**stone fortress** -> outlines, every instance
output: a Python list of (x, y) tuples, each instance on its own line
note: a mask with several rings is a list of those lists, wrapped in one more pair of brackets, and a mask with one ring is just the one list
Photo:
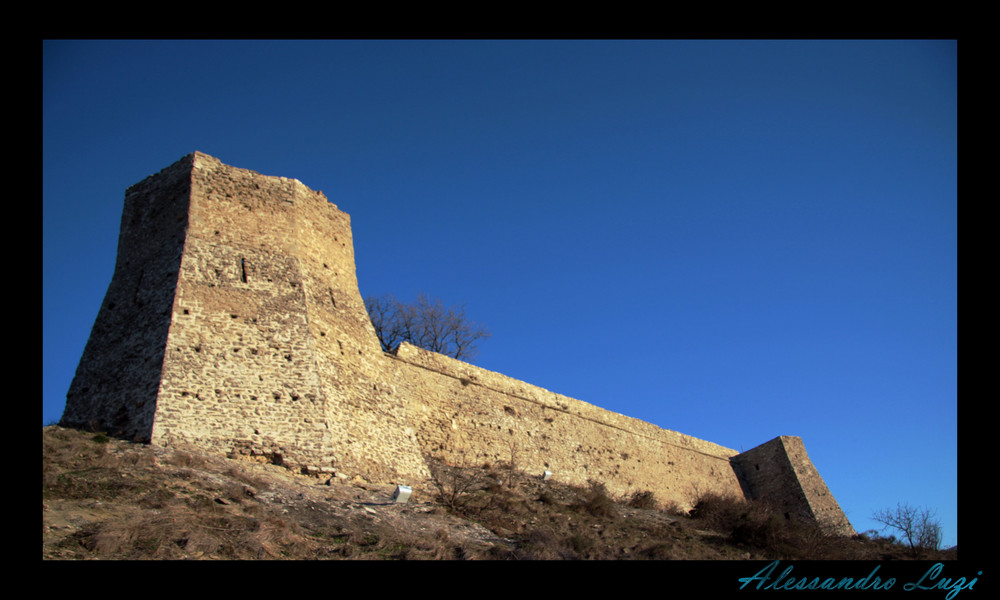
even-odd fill
[(743, 453), (634, 419), (405, 343), (393, 354), (383, 353), (357, 285), (350, 217), (322, 195), (294, 179), (268, 176), (222, 164), (218, 159), (196, 151), (126, 190), (115, 271), (68, 394), (61, 425), (106, 431), (116, 436), (157, 445), (185, 447), (278, 464), (306, 474), (410, 485), (418, 494), (429, 482), (428, 456), (454, 464), (499, 463), (515, 458), (520, 469), (574, 485), (599, 480), (616, 496), (649, 490), (661, 501), (688, 508), (705, 492), (771, 500), (780, 505), (786, 517), (813, 519), (844, 535), (855, 532), (810, 460), (799, 437), (781, 436)]

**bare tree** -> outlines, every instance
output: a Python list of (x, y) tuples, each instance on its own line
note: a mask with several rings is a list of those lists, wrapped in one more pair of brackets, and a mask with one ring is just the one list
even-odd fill
[(391, 295), (386, 295), (382, 297), (365, 297), (365, 306), (380, 342), (383, 350), (391, 352), (395, 350), (401, 342), (408, 338), (406, 331), (408, 327), (403, 310), (404, 306)]
[(909, 546), (911, 552), (915, 557), (923, 550), (938, 550), (941, 540), (941, 526), (932, 510), (914, 507), (902, 503), (897, 505), (896, 509), (884, 509), (876, 511), (871, 518), (884, 525), (883, 529), (890, 528), (899, 531)]
[(366, 297), (365, 304), (377, 335), (384, 351), (393, 352), (405, 341), (422, 348), (463, 360), (469, 360), (478, 354), (477, 342), (490, 336), (490, 332), (482, 326), (469, 320), (466, 316), (464, 307), (446, 307), (440, 299), (431, 298), (420, 292), (414, 304), (406, 304), (390, 294), (379, 297)]

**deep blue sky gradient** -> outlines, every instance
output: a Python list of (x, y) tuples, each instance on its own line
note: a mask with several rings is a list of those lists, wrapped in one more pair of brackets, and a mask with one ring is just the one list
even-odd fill
[(474, 364), (673, 430), (743, 451), (780, 435), (800, 435), (820, 472), (858, 531), (874, 528), (871, 512), (903, 502), (937, 509), (948, 546), (957, 543), (957, 42), (949, 41), (48, 41), (43, 43), (43, 424), (55, 421), (112, 274), (125, 188), (197, 149), (232, 165), (303, 181), (352, 216), (360, 292), (413, 299), (420, 290), (459, 305), (493, 332)]

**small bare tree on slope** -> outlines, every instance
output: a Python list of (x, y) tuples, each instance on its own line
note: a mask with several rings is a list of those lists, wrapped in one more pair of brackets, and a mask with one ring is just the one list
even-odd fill
[(941, 526), (935, 517), (934, 510), (913, 507), (901, 502), (895, 509), (884, 509), (876, 511), (871, 518), (877, 522), (882, 523), (885, 527), (894, 529), (900, 532), (908, 545), (911, 553), (915, 556), (919, 555), (922, 550), (938, 550), (941, 539)]
[(431, 298), (420, 292), (414, 304), (407, 304), (389, 294), (378, 297), (365, 297), (365, 305), (383, 350), (387, 352), (394, 352), (403, 341), (425, 349), (467, 361), (478, 355), (477, 342), (490, 336), (490, 332), (482, 326), (469, 320), (466, 316), (464, 306), (446, 307), (440, 299)]

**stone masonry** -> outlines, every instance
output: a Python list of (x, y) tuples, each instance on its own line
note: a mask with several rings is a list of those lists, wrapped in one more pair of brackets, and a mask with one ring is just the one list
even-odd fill
[(307, 474), (359, 478), (375, 482), (427, 486), (430, 475), (426, 460), (432, 456), (453, 464), (513, 462), (528, 473), (552, 472), (554, 479), (577, 485), (595, 479), (619, 496), (649, 489), (662, 501), (689, 508), (703, 492), (773, 500), (789, 517), (814, 519), (848, 535), (854, 531), (809, 459), (799, 438), (783, 436), (743, 453), (643, 422), (406, 343), (393, 355), (382, 352), (357, 286), (350, 219), (324, 196), (293, 179), (267, 176), (222, 164), (218, 159), (196, 152), (126, 190), (115, 271), (69, 391), (62, 425), (104, 430), (118, 436), (159, 445), (188, 446), (239, 458), (272, 462)]

